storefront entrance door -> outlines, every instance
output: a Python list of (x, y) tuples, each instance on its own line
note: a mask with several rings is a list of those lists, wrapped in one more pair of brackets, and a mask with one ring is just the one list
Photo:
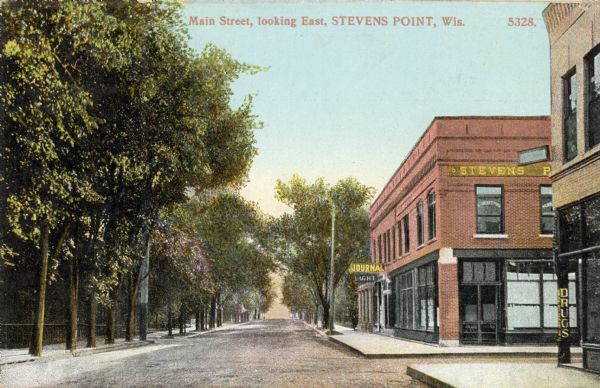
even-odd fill
[(497, 344), (498, 340), (497, 314), (498, 308), (498, 285), (463, 285), (461, 288), (461, 311), (462, 333), (462, 342), (466, 344)]

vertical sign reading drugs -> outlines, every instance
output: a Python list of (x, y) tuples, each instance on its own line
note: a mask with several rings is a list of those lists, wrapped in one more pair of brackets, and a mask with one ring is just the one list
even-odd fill
[(565, 257), (560, 257), (556, 249), (554, 252), (556, 260), (557, 282), (557, 304), (558, 320), (557, 324), (558, 364), (567, 364), (571, 362), (571, 345), (569, 321), (569, 280), (568, 276), (569, 268), (569, 260)]
[(561, 341), (569, 339), (569, 292), (568, 288), (558, 288), (557, 294), (558, 300), (558, 340)]

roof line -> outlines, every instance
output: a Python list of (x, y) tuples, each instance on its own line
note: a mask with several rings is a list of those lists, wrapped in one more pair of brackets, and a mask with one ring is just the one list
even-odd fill
[(501, 115), (487, 116), (467, 115), (459, 116), (435, 116), (408, 153), (397, 169), (393, 173), (377, 197), (373, 201), (369, 208), (370, 211), (373, 206), (379, 199), (394, 177), (406, 162), (420, 142), (431, 128), (436, 120), (459, 120), (463, 119), (486, 120), (500, 120), (498, 119), (507, 120), (531, 120), (550, 119), (550, 115), (524, 116)]

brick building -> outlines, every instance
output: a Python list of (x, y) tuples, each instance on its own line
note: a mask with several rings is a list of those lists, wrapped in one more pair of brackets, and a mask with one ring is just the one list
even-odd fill
[[(554, 156), (551, 179), (559, 228), (557, 260), (559, 270), (559, 289), (563, 289), (563, 296), (580, 301), (581, 341), (583, 352), (584, 367), (600, 373), (600, 26), (600, 4), (589, 2), (585, 4), (550, 4), (543, 13), (549, 35), (551, 52), (551, 79), (552, 101), (551, 121)], [(561, 329), (559, 333), (560, 349), (560, 361), (568, 363), (568, 344), (578, 343), (567, 318), (570, 311), (559, 309)], [(563, 283), (577, 274), (581, 286), (576, 290), (567, 290)]]
[[(407, 338), (450, 346), (466, 344), (539, 343), (553, 342), (557, 331), (555, 270), (552, 258), (553, 217), (550, 167), (545, 162), (517, 166), (518, 151), (548, 146), (550, 142), (550, 123), (548, 117), (436, 117), (370, 207), (371, 259), (384, 264), (385, 272), (378, 281), (358, 287), (361, 326)], [(570, 309), (576, 309), (574, 299)], [(574, 278), (569, 286), (575, 288)], [(576, 327), (575, 314), (572, 325)]]

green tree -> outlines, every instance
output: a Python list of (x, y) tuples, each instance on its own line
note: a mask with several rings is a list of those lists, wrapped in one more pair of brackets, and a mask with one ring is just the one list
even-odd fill
[(313, 183), (309, 183), (298, 175), (294, 175), (288, 183), (277, 180), (276, 195), (279, 200), (292, 208), (292, 213), (282, 215), (278, 221), (278, 228), (282, 239), (279, 244), (282, 253), (280, 257), (288, 271), (306, 280), (311, 286), (314, 293), (322, 308), (323, 314), (323, 326), (327, 326), (330, 306), (327, 294), (327, 287), (330, 276), (330, 264), (332, 209), (335, 209), (336, 221), (334, 256), (334, 273), (333, 284), (335, 288), (346, 272), (350, 263), (364, 261), (368, 255), (369, 226), (366, 206), (372, 197), (373, 189), (362, 184), (353, 178), (342, 179), (333, 186), (328, 185), (323, 178), (319, 178)]
[(77, 1), (35, 2), (12, 0), (0, 5), (0, 92), (2, 143), (0, 154), (1, 223), (3, 230), (0, 258), (5, 262), (19, 255), (36, 255), (39, 272), (36, 296), (35, 332), (30, 351), (39, 356), (42, 349), (45, 297), (49, 265), (62, 258), (70, 260), (70, 321), (71, 335), (77, 326), (77, 283), (83, 270), (91, 306), (98, 300), (109, 305), (109, 323), (113, 322), (112, 305), (120, 285), (126, 281), (129, 289), (128, 339), (133, 335), (134, 310), (141, 265), (148, 256), (151, 232), (161, 210), (186, 201), (188, 192), (223, 186), (242, 185), (255, 152), (253, 130), (259, 126), (252, 114), (250, 97), (238, 108), (231, 108), (231, 83), (243, 72), (253, 73), (258, 69), (236, 62), (225, 52), (209, 45), (200, 55), (188, 47), (184, 24), (177, 4), (156, 1), (142, 4), (136, 1)]
[(274, 270), (273, 256), (264, 244), (264, 235), (268, 219), (261, 213), (256, 204), (244, 200), (237, 192), (229, 190), (208, 193), (187, 205), (191, 210), (190, 224), (193, 225), (195, 235), (201, 242), (201, 250), (207, 259), (211, 277), (214, 279), (215, 289), (211, 299), (211, 325), (216, 323), (217, 307), (227, 302), (241, 300), (243, 295), (256, 290), (263, 297), (263, 301), (272, 300), (269, 273)]

